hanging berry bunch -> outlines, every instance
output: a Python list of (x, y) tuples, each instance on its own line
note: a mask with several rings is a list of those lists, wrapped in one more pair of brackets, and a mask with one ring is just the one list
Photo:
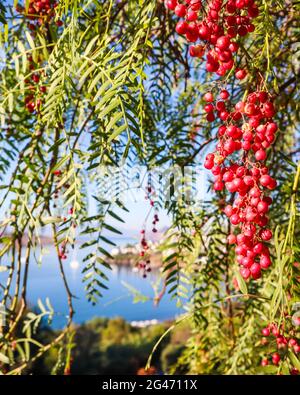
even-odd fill
[[(29, 6), (27, 11), (25, 7), (19, 4), (16, 6), (16, 10), (23, 15), (29, 20), (28, 24), (28, 28), (33, 31), (45, 26), (53, 20), (55, 16), (55, 9), (58, 5), (57, 1), (51, 0), (29, 0)], [(63, 22), (61, 20), (57, 20), (56, 23), (57, 26), (62, 26)]]
[(229, 193), (237, 194), (233, 204), (225, 207), (224, 211), (233, 226), (239, 226), (239, 231), (235, 234), (228, 235), (228, 244), (237, 244), (236, 248), (237, 260), (241, 267), (241, 274), (245, 280), (251, 277), (257, 280), (261, 275), (261, 269), (267, 269), (271, 264), (270, 253), (267, 243), (272, 237), (272, 231), (267, 227), (268, 221), (267, 214), (272, 201), (268, 193), (276, 187), (276, 180), (269, 175), (269, 170), (265, 163), (267, 156), (267, 150), (274, 141), (278, 125), (271, 119), (275, 114), (275, 110), (269, 94), (264, 91), (257, 91), (248, 94), (245, 101), (240, 101), (233, 107), (227, 104), (221, 111), (217, 109), (220, 101), (214, 102), (213, 94), (205, 95), (203, 99), (211, 105), (211, 111), (216, 111), (216, 116), (226, 122), (219, 127), (218, 134), (218, 141), (215, 152), (207, 155), (205, 160), (204, 167), (210, 169), (215, 178), (213, 186), (214, 190), (219, 191), (226, 189)]
[(42, 76), (44, 76), (44, 72), (38, 70), (42, 61), (41, 57), (38, 56), (37, 61), (34, 61), (32, 56), (30, 55), (28, 56), (29, 70), (31, 76), (25, 80), (26, 86), (28, 93), (25, 97), (25, 106), (28, 112), (32, 113), (36, 112), (37, 114), (40, 112), (41, 106), (43, 102), (43, 97), (47, 90), (46, 86), (40, 82)]
[[(61, 193), (62, 194), (70, 188), (70, 184), (66, 182), (67, 183), (61, 183), (63, 177), (64, 171), (60, 170), (56, 170), (53, 172), (54, 176), (54, 187), (55, 185), (54, 193), (54, 197), (55, 201), (60, 198), (59, 197)], [(70, 208), (69, 212), (72, 216), (73, 212), (73, 208)], [(56, 202), (54, 203), (53, 207), (56, 208), (57, 206)]]
[(59, 255), (58, 253), (59, 258), (63, 260), (67, 259), (68, 250), (67, 249), (67, 245), (65, 241), (63, 241), (60, 246), (59, 251)]
[(152, 213), (154, 209), (154, 212), (152, 222), (152, 232), (157, 233), (156, 225), (159, 221), (158, 210), (157, 205), (155, 201), (156, 193), (153, 185), (151, 173), (149, 173), (147, 183), (145, 190), (145, 199), (149, 201), (150, 209), (145, 219), (144, 227), (141, 231), (140, 250), (140, 256), (142, 260), (138, 262), (138, 267), (142, 272), (143, 277), (146, 278), (148, 272), (151, 272), (151, 263), (149, 251), (149, 244), (146, 238), (146, 224), (149, 217)]
[[(43, 103), (43, 97), (48, 89), (42, 82), (45, 76), (44, 70), (41, 70), (43, 62), (43, 56), (42, 52), (35, 56), (35, 58), (31, 55), (28, 56), (28, 70), (31, 76), (25, 80), (26, 86), (28, 93), (24, 99), (26, 108), (29, 113), (34, 113), (39, 114)], [(48, 37), (49, 24), (52, 23), (55, 16), (55, 8), (57, 7), (58, 3), (52, 0), (30, 0), (28, 9), (19, 4), (16, 6), (16, 10), (28, 20), (28, 27), (31, 31), (31, 34), (34, 40), (36, 34), (36, 30), (38, 30), (46, 37)], [(62, 26), (63, 22), (59, 20), (55, 22), (57, 26)]]
[(59, 195), (60, 189), (58, 185), (62, 175), (62, 171), (60, 170), (55, 170), (53, 173), (55, 178), (54, 179), (55, 184), (54, 197), (54, 202), (53, 207), (56, 208), (57, 206), (56, 201), (59, 197)]
[[(259, 11), (254, 0), (230, 0), (226, 2), (222, 0), (216, 0), (208, 1), (206, 6), (201, 0), (167, 0), (165, 3), (167, 8), (174, 11), (177, 16), (184, 19), (176, 24), (176, 33), (186, 36), (187, 41), (194, 44), (190, 46), (189, 52), (192, 57), (202, 58), (206, 54), (206, 68), (207, 72), (216, 73), (221, 76), (225, 75), (234, 65), (233, 54), (240, 48), (235, 40), (238, 37), (244, 37), (255, 29), (251, 20), (259, 15)], [(246, 76), (246, 70), (236, 70), (236, 76), (241, 79)]]
[(152, 212), (154, 209), (154, 213), (152, 223), (153, 227), (151, 232), (156, 233), (157, 231), (156, 225), (159, 221), (158, 213), (158, 209), (157, 205), (155, 201), (156, 197), (156, 192), (152, 182), (152, 179), (151, 172), (148, 176), (148, 180), (146, 190), (145, 200), (149, 200), (150, 207), (150, 211), (147, 216), (145, 223)]
[(154, 214), (152, 223), (153, 225), (152, 232), (155, 233), (157, 232), (157, 228), (155, 227), (157, 223), (158, 221), (159, 223), (158, 211), (159, 210), (155, 209), (155, 214)]
[[(241, 268), (240, 272), (244, 279), (252, 278), (257, 279), (261, 277), (261, 269), (266, 269), (271, 265), (270, 252), (267, 244), (272, 237), (272, 231), (267, 227), (268, 221), (267, 213), (272, 200), (268, 193), (276, 187), (276, 181), (269, 174), (269, 170), (265, 164), (267, 157), (267, 150), (275, 140), (275, 135), (278, 128), (276, 123), (272, 120), (276, 113), (271, 97), (264, 87), (263, 80), (260, 75), (260, 81), (256, 83), (251, 93), (245, 93), (245, 99), (234, 104), (230, 99), (230, 92), (219, 82), (220, 89), (216, 93), (208, 92), (203, 96), (207, 122), (213, 122), (218, 118), (221, 123), (219, 127), (217, 136), (218, 140), (215, 151), (207, 155), (204, 165), (205, 169), (210, 169), (215, 178), (213, 186), (215, 191), (225, 190), (236, 195), (233, 203), (225, 207), (224, 211), (233, 226), (238, 226), (238, 231), (228, 237), (228, 244), (236, 244), (237, 261)], [(197, 0), (187, 0), (183, 1), (170, 0), (165, 3), (169, 9), (174, 10), (175, 14), (185, 20), (177, 22), (176, 32), (185, 36), (188, 42), (197, 43), (200, 39), (201, 43), (190, 46), (190, 55), (201, 58), (206, 54), (206, 71), (215, 73), (222, 77), (235, 66), (234, 54), (238, 52), (240, 46), (237, 40), (256, 30), (251, 20), (260, 14), (254, 0), (230, 0), (226, 1), (218, 0), (209, 1), (205, 4)], [(235, 78), (242, 81), (247, 75), (247, 70), (239, 68), (235, 68)]]
[(149, 247), (148, 243), (146, 239), (146, 233), (145, 228), (141, 230), (140, 250), (140, 255), (141, 259), (143, 259), (138, 262), (138, 267), (141, 271), (143, 277), (145, 278), (147, 277), (147, 273), (151, 272), (151, 263), (149, 255)]
[(262, 333), (263, 337), (261, 343), (264, 348), (268, 348), (268, 356), (262, 358), (261, 363), (262, 366), (273, 365), (278, 366), (281, 362), (284, 363), (284, 362), (289, 366), (289, 370), (290, 374), (294, 375), (298, 375), (299, 373), (298, 369), (293, 365), (293, 361), (292, 354), (300, 354), (300, 347), (299, 340), (297, 337), (297, 332), (294, 326), (291, 325), (291, 320), (285, 320), (279, 328), (275, 323), (268, 324), (268, 326), (262, 329)]

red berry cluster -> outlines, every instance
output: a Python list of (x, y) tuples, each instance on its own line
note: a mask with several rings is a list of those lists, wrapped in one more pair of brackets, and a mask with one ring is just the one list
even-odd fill
[[(30, 54), (28, 58), (30, 77), (25, 80), (26, 86), (28, 93), (25, 98), (25, 108), (31, 113), (35, 112), (39, 113), (43, 102), (43, 95), (45, 95), (47, 89), (45, 85), (41, 84), (41, 80), (44, 75), (44, 71), (39, 71), (42, 67), (43, 59), (43, 55), (37, 55), (35, 60)], [(35, 32), (38, 28), (43, 27), (45, 31), (45, 37), (47, 32), (46, 31), (49, 24), (55, 16), (55, 8), (57, 7), (58, 3), (52, 0), (30, 0), (28, 10), (26, 11), (25, 7), (18, 4), (16, 7), (17, 12), (24, 14), (25, 18), (31, 20), (28, 23), (28, 28), (32, 31), (31, 35), (35, 38)], [(57, 26), (62, 26), (62, 21), (56, 21)]]
[[(210, 169), (215, 178), (213, 186), (214, 190), (220, 191), (226, 188), (230, 193), (238, 194), (233, 204), (225, 207), (224, 212), (230, 219), (231, 224), (240, 228), (238, 235), (232, 234), (228, 237), (228, 244), (237, 244), (236, 248), (237, 260), (241, 267), (241, 275), (247, 280), (250, 276), (257, 280), (261, 275), (261, 269), (267, 269), (271, 264), (269, 248), (266, 244), (272, 237), (272, 232), (267, 228), (268, 220), (267, 214), (272, 200), (267, 193), (277, 186), (276, 180), (269, 175), (269, 171), (264, 163), (267, 156), (266, 149), (274, 142), (277, 125), (272, 119), (275, 114), (274, 106), (267, 92), (263, 91), (256, 91), (248, 95), (245, 101), (239, 101), (231, 111), (224, 101), (219, 101), (213, 106), (214, 99), (212, 93), (206, 94), (203, 99), (211, 105), (210, 111), (217, 111), (218, 118), (226, 122), (219, 127), (218, 134), (218, 141), (215, 152), (207, 155), (204, 165), (205, 169)], [(227, 100), (229, 96), (227, 91), (222, 90), (220, 95)], [(224, 103), (220, 111), (220, 103)]]
[[(270, 95), (264, 90), (259, 87), (248, 95), (246, 99), (233, 105), (230, 100), (230, 93), (224, 88), (219, 92), (217, 101), (212, 92), (207, 92), (204, 96), (206, 117), (207, 121), (212, 122), (219, 118), (222, 123), (218, 130), (218, 141), (215, 152), (207, 155), (204, 166), (211, 171), (215, 177), (214, 190), (219, 191), (224, 189), (237, 195), (233, 204), (225, 207), (225, 213), (230, 219), (232, 225), (239, 226), (240, 230), (238, 234), (231, 234), (228, 238), (229, 244), (237, 244), (236, 248), (237, 260), (241, 267), (241, 275), (247, 280), (250, 276), (257, 280), (261, 275), (261, 269), (267, 269), (271, 263), (269, 248), (266, 243), (272, 238), (272, 232), (267, 228), (268, 220), (267, 214), (272, 200), (267, 193), (276, 187), (276, 181), (269, 175), (269, 171), (264, 162), (267, 156), (267, 150), (274, 141), (277, 125), (272, 119), (276, 112)], [(211, 0), (204, 4), (199, 0), (187, 0), (183, 1), (169, 0), (165, 2), (167, 8), (173, 10), (177, 16), (186, 19), (177, 23), (176, 30), (179, 34), (183, 34), (189, 42), (195, 43), (199, 40), (204, 41), (203, 45), (197, 44), (190, 47), (191, 56), (202, 57), (206, 52), (206, 71), (214, 72), (221, 76), (234, 67), (233, 53), (239, 50), (238, 37), (242, 37), (255, 30), (252, 20), (260, 14), (254, 0)], [(235, 77), (240, 80), (246, 77), (247, 73), (245, 69), (235, 69)]]
[[(155, 203), (156, 193), (154, 188), (152, 182), (151, 174), (149, 174), (147, 184), (145, 190), (145, 200), (149, 200), (150, 206), (150, 210), (145, 219), (145, 224), (148, 222), (146, 221), (154, 208), (154, 213), (152, 223), (153, 227), (151, 232), (156, 233), (157, 231), (156, 224), (159, 222), (158, 211), (157, 207), (155, 207)], [(140, 252), (140, 256), (144, 259), (138, 263), (138, 267), (142, 270), (143, 276), (145, 279), (147, 277), (147, 273), (151, 271), (151, 263), (149, 253), (149, 245), (146, 239), (146, 226), (143, 227), (145, 228), (141, 230)]]
[[(62, 185), (60, 185), (63, 173), (61, 170), (57, 170), (53, 172), (53, 173), (55, 177), (55, 183), (54, 198), (55, 200), (59, 198), (59, 195), (62, 189), (65, 190), (67, 190), (70, 186), (70, 184), (69, 183), (65, 183)], [(72, 207), (69, 211), (69, 214), (73, 214), (73, 210)], [(55, 202), (53, 207), (56, 208), (57, 206)]]
[(140, 253), (140, 257), (142, 257), (144, 259), (138, 263), (138, 267), (142, 272), (143, 277), (145, 278), (147, 277), (147, 273), (151, 272), (151, 262), (149, 258), (145, 259), (147, 254), (148, 254), (149, 247), (148, 243), (146, 239), (146, 232), (144, 228), (142, 231), (141, 229)]
[[(254, 0), (212, 0), (207, 2), (207, 6), (203, 5), (201, 0), (167, 0), (165, 3), (167, 8), (174, 11), (176, 15), (185, 20), (177, 22), (176, 29), (177, 33), (185, 36), (188, 42), (195, 43), (200, 39), (204, 44), (196, 44), (190, 46), (189, 51), (191, 56), (201, 58), (206, 52), (206, 70), (209, 72), (214, 72), (221, 76), (225, 75), (227, 71), (232, 69), (234, 65), (233, 54), (237, 51), (239, 46), (234, 40), (237, 36), (244, 37), (249, 32), (253, 32), (255, 28), (251, 20), (259, 15), (259, 11)], [(246, 75), (246, 70), (236, 70), (236, 78), (243, 79)]]
[[(55, 9), (59, 3), (53, 0), (29, 0), (29, 6), (27, 12), (24, 6), (17, 4), (16, 9), (19, 13), (24, 14), (26, 18), (30, 20), (28, 24), (28, 28), (33, 31), (37, 29), (42, 26), (44, 26), (52, 20), (55, 16)], [(63, 22), (60, 20), (56, 21), (57, 26), (62, 26)]]
[(153, 225), (152, 232), (155, 233), (157, 232), (157, 230), (155, 226), (156, 226), (157, 222), (159, 222), (159, 219), (157, 209), (154, 215), (152, 223)]
[(148, 182), (145, 193), (145, 199), (150, 201), (150, 206), (153, 207), (154, 205), (154, 200), (152, 198), (153, 195), (155, 195), (155, 192), (152, 186), (151, 181), (151, 177), (149, 176)]
[(67, 243), (64, 241), (63, 241), (60, 246), (58, 255), (60, 259), (64, 260), (67, 259), (68, 250), (67, 249)]
[(39, 113), (43, 100), (42, 98), (45, 93), (47, 89), (46, 86), (40, 83), (41, 75), (43, 72), (38, 71), (42, 58), (38, 58), (37, 62), (34, 61), (32, 56), (28, 55), (29, 69), (31, 73), (31, 77), (25, 80), (25, 82), (27, 85), (28, 94), (25, 97), (25, 106), (27, 110), (31, 113), (35, 112)]
[[(155, 233), (157, 232), (156, 224), (159, 222), (158, 211), (157, 207), (155, 207), (155, 201), (156, 193), (154, 187), (152, 186), (151, 173), (148, 178), (148, 182), (146, 188), (145, 200), (149, 200), (150, 206), (150, 212), (151, 212), (154, 207), (154, 213), (152, 222), (153, 228), (152, 227), (152, 232)], [(146, 216), (148, 217), (150, 213)]]
[[(59, 197), (60, 188), (59, 188), (57, 184), (59, 181), (62, 175), (62, 171), (61, 170), (57, 170), (53, 172), (53, 173), (55, 177), (55, 181), (56, 185), (54, 192), (54, 200), (58, 199)], [(57, 206), (56, 202), (55, 204), (54, 202), (54, 208), (58, 207)]]
[[(300, 351), (300, 346), (298, 341), (295, 336), (295, 332), (294, 328), (284, 329), (284, 324), (282, 324), (280, 328), (273, 322), (266, 327), (262, 329), (262, 336), (263, 334), (262, 345), (269, 345), (273, 350), (270, 354), (272, 358), (264, 357), (261, 361), (261, 365), (266, 366), (271, 363), (277, 366), (281, 360), (286, 360), (288, 356), (288, 351), (293, 352), (297, 355)], [(298, 375), (299, 373), (298, 369), (292, 366), (290, 368), (290, 373), (293, 375)]]

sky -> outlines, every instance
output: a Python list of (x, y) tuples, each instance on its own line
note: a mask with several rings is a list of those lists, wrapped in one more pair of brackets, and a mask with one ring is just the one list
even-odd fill
[[(122, 196), (122, 201), (128, 210), (129, 212), (117, 209), (116, 212), (125, 222), (125, 224), (121, 224), (112, 218), (109, 219), (109, 224), (114, 225), (119, 229), (123, 229), (125, 234), (135, 237), (139, 237), (140, 230), (144, 228), (145, 220), (148, 215), (151, 208), (149, 199), (145, 199), (145, 191), (147, 184), (147, 180), (145, 176), (143, 187), (134, 189)], [(193, 184), (195, 191), (195, 195), (196, 204), (201, 204), (201, 201), (209, 199), (207, 191), (208, 183), (207, 181), (208, 175), (206, 171), (201, 167), (199, 166), (195, 168), (195, 173), (193, 173), (195, 177)], [(171, 219), (166, 210), (160, 208), (158, 211), (159, 222), (156, 227), (159, 232), (164, 231), (171, 225)], [(156, 192), (158, 197), (166, 193), (168, 177), (168, 172), (160, 188), (157, 186)], [(152, 219), (155, 212), (152, 209), (147, 222), (147, 231), (152, 230)], [(93, 212), (96, 210), (95, 201), (91, 196), (94, 192), (90, 191), (89, 196), (90, 194), (90, 211)], [(146, 169), (143, 168), (139, 170), (146, 173)], [(152, 199), (157, 201), (160, 199)], [(190, 167), (186, 169), (189, 171)]]

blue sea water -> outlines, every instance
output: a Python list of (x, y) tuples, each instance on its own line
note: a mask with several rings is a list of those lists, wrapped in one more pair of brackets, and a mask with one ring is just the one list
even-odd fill
[[(108, 290), (102, 289), (103, 296), (94, 307), (89, 301), (88, 303), (82, 281), (83, 275), (81, 272), (84, 265), (82, 260), (84, 256), (83, 251), (79, 250), (75, 254), (71, 252), (69, 257), (64, 263), (64, 267), (70, 289), (72, 293), (76, 298), (73, 299), (75, 312), (74, 321), (77, 323), (81, 323), (96, 317), (122, 317), (128, 321), (142, 321), (155, 319), (161, 321), (171, 319), (180, 314), (183, 310), (178, 309), (174, 300), (170, 300), (169, 294), (166, 294), (157, 307), (153, 301), (155, 294), (154, 288), (161, 289), (158, 272), (154, 271), (145, 279), (141, 277), (141, 273), (136, 272), (130, 267), (118, 267), (114, 266), (112, 270), (104, 269), (105, 273), (109, 278), (109, 282), (107, 282)], [(33, 259), (30, 263), (28, 286), (27, 294), (31, 307), (37, 306), (39, 298), (44, 304), (47, 297), (55, 311), (59, 313), (54, 317), (52, 325), (57, 328), (64, 326), (68, 312), (67, 296), (59, 270), (58, 262), (54, 251), (50, 251), (43, 257), (41, 265), (37, 264)], [(132, 287), (150, 299), (144, 302), (133, 303), (133, 293), (129, 291), (128, 286)], [(78, 262), (78, 267), (74, 267), (70, 262), (74, 261)], [(3, 284), (3, 272), (0, 277), (0, 280)]]

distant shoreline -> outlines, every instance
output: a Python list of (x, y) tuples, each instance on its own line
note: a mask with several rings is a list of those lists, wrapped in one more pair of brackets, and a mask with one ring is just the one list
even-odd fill
[[(141, 257), (139, 254), (139, 243), (132, 244), (127, 242), (127, 245), (123, 246), (118, 246), (114, 248), (110, 252), (113, 258), (107, 258), (107, 263), (117, 265), (115, 266), (133, 267), (137, 266), (139, 262), (144, 261), (142, 260), (150, 259), (152, 268), (160, 268), (162, 265), (162, 258), (161, 253), (157, 252), (151, 252), (151, 248), (147, 257)], [(44, 235), (40, 235), (38, 239), (40, 245), (45, 246), (53, 246), (53, 239), (49, 236)], [(28, 241), (28, 235), (24, 235), (21, 241), (23, 247), (27, 245)], [(88, 239), (78, 238), (76, 244), (80, 245), (87, 241)], [(10, 233), (2, 235), (2, 238), (7, 238), (12, 239), (12, 235)], [(33, 242), (37, 240), (37, 236), (33, 237)], [(124, 238), (124, 242), (126, 242), (126, 238)], [(154, 247), (156, 245), (152, 243)], [(151, 241), (150, 244), (151, 247)]]
[(151, 267), (154, 268), (160, 268), (162, 265), (162, 258), (161, 253), (157, 252), (150, 252), (148, 256), (146, 257), (141, 257), (138, 252), (137, 250), (131, 252), (123, 253), (121, 252), (113, 256), (113, 259), (108, 259), (108, 264), (113, 264), (117, 266), (124, 266), (133, 267), (137, 266), (139, 262), (149, 259), (151, 262)]

